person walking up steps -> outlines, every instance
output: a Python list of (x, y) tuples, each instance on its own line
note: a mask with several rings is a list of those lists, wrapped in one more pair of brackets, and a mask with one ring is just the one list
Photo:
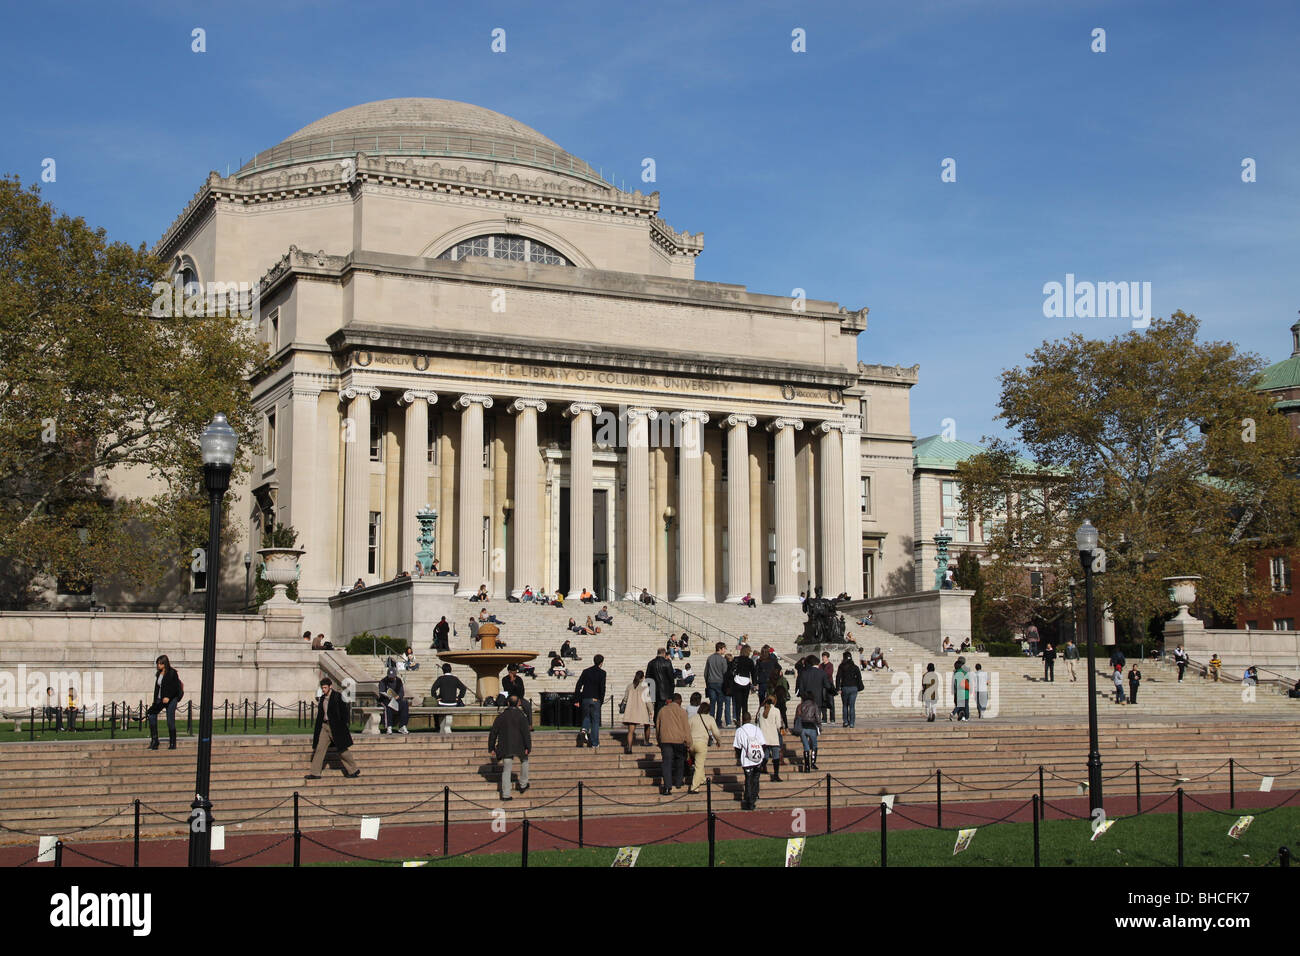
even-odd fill
[(582, 718), (581, 732), (584, 744), (592, 748), (599, 747), (600, 711), (605, 696), (606, 676), (602, 666), (604, 659), (603, 655), (597, 653), (593, 659), (593, 664), (582, 672), (575, 687), (575, 695), (578, 699)]
[(958, 722), (969, 721), (969, 703), (970, 685), (969, 674), (965, 667), (966, 662), (964, 657), (959, 657), (954, 664), (954, 670), (952, 679), (954, 707), (949, 716), (951, 722), (955, 717)]
[(718, 743), (721, 737), (721, 732), (711, 714), (712, 706), (706, 701), (700, 705), (697, 713), (689, 717), (690, 737), (690, 750), (695, 764), (689, 793), (698, 793), (705, 781), (708, 749)]
[[(977, 709), (977, 716), (982, 719), (984, 711), (989, 708), (990, 678), (989, 673), (983, 670), (981, 663), (976, 663), (974, 673), (972, 674), (974, 691)], [(969, 705), (965, 711), (969, 714)]]
[(334, 692), (331, 679), (327, 677), (320, 681), (321, 695), (318, 700), (312, 744), (313, 755), (310, 773), (306, 775), (306, 779), (320, 779), (328, 749), (332, 746), (337, 750), (344, 776), (351, 778), (359, 777), (361, 773), (349, 751), (353, 741), (348, 725), (347, 706), (340, 694)]
[(1054, 665), (1057, 654), (1052, 644), (1048, 643), (1045, 646), (1042, 656), (1044, 667), (1044, 681), (1050, 682), (1054, 682)]
[(1071, 682), (1077, 682), (1076, 667), (1076, 663), (1079, 659), (1079, 650), (1071, 638), (1064, 649), (1064, 656)]
[(495, 719), (489, 733), (488, 748), (494, 759), (499, 760), (501, 766), (500, 789), (500, 799), (504, 801), (511, 800), (510, 787), (513, 760), (519, 759), (519, 790), (521, 794), (529, 790), (529, 757), (531, 749), (531, 730), (530, 721), (519, 706), (519, 698), (513, 695), (508, 698), (507, 706)]
[(921, 680), (920, 698), (922, 702), (926, 721), (933, 722), (936, 718), (939, 680), (934, 663), (929, 662)]
[[(761, 730), (748, 712), (742, 712), (739, 725), (732, 745), (737, 752), (737, 758), (744, 774), (744, 788), (741, 806), (741, 810), (754, 810), (759, 794), (760, 773), (765, 759), (764, 737)], [(816, 701), (806, 701), (817, 711)]]
[(1189, 661), (1189, 656), (1181, 644), (1176, 647), (1173, 655), (1174, 663), (1176, 664), (1178, 672), (1178, 682), (1182, 683), (1184, 679), (1184, 673)]

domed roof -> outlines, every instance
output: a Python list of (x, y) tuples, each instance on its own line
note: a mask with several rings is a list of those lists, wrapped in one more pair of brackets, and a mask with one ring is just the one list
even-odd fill
[(436, 98), (395, 98), (353, 106), (328, 115), (305, 126), (274, 147), (259, 154), (240, 170), (241, 175), (279, 166), (363, 152), (372, 156), (423, 156), (472, 159), (533, 167), (607, 185), (587, 163), (563, 150), (558, 144), (526, 125), (506, 115), (471, 104)]

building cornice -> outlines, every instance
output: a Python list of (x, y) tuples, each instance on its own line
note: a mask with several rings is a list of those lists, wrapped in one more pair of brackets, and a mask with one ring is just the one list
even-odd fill
[(352, 324), (330, 334), (327, 343), (338, 357), (354, 351), (377, 351), (411, 352), (467, 359), (493, 360), (522, 364), (553, 365), (586, 365), (624, 371), (646, 371), (721, 379), (809, 385), (840, 389), (852, 382), (853, 373), (813, 366), (760, 363), (704, 353), (682, 353), (622, 346), (617, 352), (580, 343), (546, 342), (502, 336), (406, 329)]

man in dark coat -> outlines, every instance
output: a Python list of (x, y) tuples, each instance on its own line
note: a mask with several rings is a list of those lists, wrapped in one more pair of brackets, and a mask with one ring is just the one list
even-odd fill
[(1050, 682), (1054, 682), (1054, 664), (1057, 654), (1052, 644), (1048, 643), (1045, 648), (1042, 655), (1044, 666), (1044, 680)]
[(331, 678), (325, 677), (320, 681), (321, 695), (318, 701), (313, 740), (313, 753), (311, 773), (306, 775), (306, 779), (320, 779), (328, 749), (332, 746), (337, 750), (345, 777), (354, 778), (362, 775), (349, 751), (353, 741), (348, 725), (347, 707), (341, 696), (333, 691)]
[(599, 746), (600, 710), (605, 697), (606, 685), (606, 675), (602, 667), (604, 656), (597, 653), (593, 659), (593, 664), (582, 672), (575, 687), (575, 696), (581, 709), (581, 731), (587, 745), (594, 748)]
[(529, 789), (529, 756), (531, 749), (531, 723), (519, 706), (519, 698), (511, 694), (506, 708), (496, 717), (489, 733), (488, 748), (493, 757), (501, 761), (500, 800), (510, 800), (510, 785), (513, 760), (517, 758), (521, 761), (519, 771), (519, 789), (522, 794)]
[(672, 664), (668, 658), (666, 649), (661, 647), (657, 652), (657, 656), (647, 664), (645, 671), (645, 677), (655, 682), (654, 716), (657, 716), (661, 709), (674, 693), (675, 681)]
[(433, 629), (433, 649), (439, 651), (444, 651), (449, 650), (449, 637), (450, 627), (444, 615)]

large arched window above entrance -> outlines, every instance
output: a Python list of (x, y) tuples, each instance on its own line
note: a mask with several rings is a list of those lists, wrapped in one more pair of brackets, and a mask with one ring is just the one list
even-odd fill
[(482, 257), (567, 266), (574, 265), (565, 256), (550, 246), (536, 240), (520, 236), (501, 234), (490, 234), (477, 236), (457, 243), (440, 254), (437, 258), (457, 261), (472, 257)]

